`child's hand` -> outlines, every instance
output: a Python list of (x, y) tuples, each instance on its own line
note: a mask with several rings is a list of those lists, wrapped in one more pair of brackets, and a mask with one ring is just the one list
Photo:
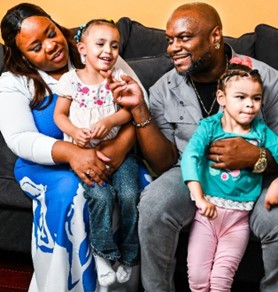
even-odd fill
[(217, 216), (217, 211), (215, 205), (207, 201), (207, 200), (203, 198), (197, 201), (196, 200), (196, 205), (200, 214), (209, 218), (210, 219), (215, 219)]
[(272, 205), (278, 205), (278, 178), (271, 183), (267, 191), (265, 198), (265, 207), (270, 210)]
[(109, 119), (102, 119), (94, 124), (90, 132), (91, 138), (92, 139), (102, 139), (106, 137), (111, 130), (112, 129), (112, 125), (109, 121)]
[(72, 136), (76, 144), (80, 147), (85, 147), (86, 145), (90, 140), (91, 134), (89, 129), (81, 128), (76, 128)]

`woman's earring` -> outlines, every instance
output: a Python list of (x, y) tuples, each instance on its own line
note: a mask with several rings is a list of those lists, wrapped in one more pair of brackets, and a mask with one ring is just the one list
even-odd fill
[(220, 43), (218, 41), (215, 45), (215, 49), (218, 50), (219, 50), (220, 46)]

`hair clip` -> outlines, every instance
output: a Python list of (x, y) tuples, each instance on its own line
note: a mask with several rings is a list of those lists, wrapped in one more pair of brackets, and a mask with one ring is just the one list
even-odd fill
[(112, 18), (109, 18), (105, 19), (105, 20), (113, 24), (115, 24), (114, 20)]
[(80, 26), (77, 32), (74, 37), (74, 38), (77, 43), (80, 42), (83, 31), (86, 27), (87, 25), (87, 23), (81, 25)]
[(250, 58), (247, 56), (246, 56), (242, 58), (238, 57), (235, 57), (231, 58), (229, 62), (232, 63), (242, 65), (244, 65), (252, 69), (252, 62), (251, 58)]

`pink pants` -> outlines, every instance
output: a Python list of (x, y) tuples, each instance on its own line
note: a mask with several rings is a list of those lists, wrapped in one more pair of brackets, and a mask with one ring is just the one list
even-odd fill
[(216, 219), (211, 220), (201, 215), (197, 210), (192, 226), (189, 238), (188, 251), (188, 275), (190, 288), (192, 292), (197, 291), (199, 292), (230, 291), (235, 273), (246, 249), (249, 237), (249, 211), (230, 210), (217, 207), (218, 215)]

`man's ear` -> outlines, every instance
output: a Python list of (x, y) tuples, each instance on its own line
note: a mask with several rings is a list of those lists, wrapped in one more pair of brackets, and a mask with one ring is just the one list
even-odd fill
[(216, 93), (217, 102), (218, 102), (220, 106), (224, 107), (225, 105), (225, 95), (223, 91), (219, 89), (218, 89)]
[(217, 26), (212, 30), (211, 35), (213, 45), (216, 49), (220, 49), (219, 48), (222, 43), (223, 36), (222, 35), (222, 28), (219, 26)]

